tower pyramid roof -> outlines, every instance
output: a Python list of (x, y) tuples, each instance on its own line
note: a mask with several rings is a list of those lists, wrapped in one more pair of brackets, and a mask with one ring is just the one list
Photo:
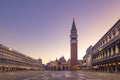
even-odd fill
[(73, 21), (71, 30), (76, 30), (76, 27), (74, 18), (73, 17)]

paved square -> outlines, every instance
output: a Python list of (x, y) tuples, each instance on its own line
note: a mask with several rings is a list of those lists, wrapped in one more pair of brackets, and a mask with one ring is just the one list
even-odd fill
[(0, 80), (118, 80), (120, 78), (119, 73), (113, 73), (97, 72), (91, 72), (75, 71), (26, 71), (22, 72), (22, 71), (20, 72), (1, 72), (0, 75)]

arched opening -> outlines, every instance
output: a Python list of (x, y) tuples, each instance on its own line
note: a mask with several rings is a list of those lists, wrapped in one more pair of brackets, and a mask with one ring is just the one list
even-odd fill
[(54, 66), (54, 70), (56, 70), (56, 66)]
[(115, 55), (115, 46), (113, 46), (113, 55)]
[(66, 66), (66, 70), (68, 70), (68, 66)]
[(63, 70), (65, 70), (65, 66), (63, 64)]
[(107, 49), (109, 50), (109, 58), (111, 55), (111, 48)]

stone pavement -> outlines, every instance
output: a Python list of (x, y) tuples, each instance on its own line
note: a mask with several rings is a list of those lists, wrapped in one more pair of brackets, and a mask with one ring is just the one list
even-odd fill
[(95, 77), (100, 78), (103, 80), (120, 80), (120, 73), (116, 73), (104, 72), (95, 72), (85, 71), (81, 73), (83, 73), (83, 74)]
[(22, 71), (20, 72), (0, 72), (0, 80), (120, 80), (120, 74), (118, 73), (113, 73), (97, 72), (93, 72), (77, 71), (24, 71), (24, 72)]

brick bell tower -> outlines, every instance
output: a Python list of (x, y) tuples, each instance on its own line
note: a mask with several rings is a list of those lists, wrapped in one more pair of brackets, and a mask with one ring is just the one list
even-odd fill
[(78, 42), (77, 38), (78, 34), (77, 36), (77, 31), (74, 19), (73, 18), (72, 28), (71, 29), (70, 40), (71, 54), (71, 65), (70, 63), (71, 67), (71, 70), (75, 70), (78, 69), (77, 55), (77, 40)]

